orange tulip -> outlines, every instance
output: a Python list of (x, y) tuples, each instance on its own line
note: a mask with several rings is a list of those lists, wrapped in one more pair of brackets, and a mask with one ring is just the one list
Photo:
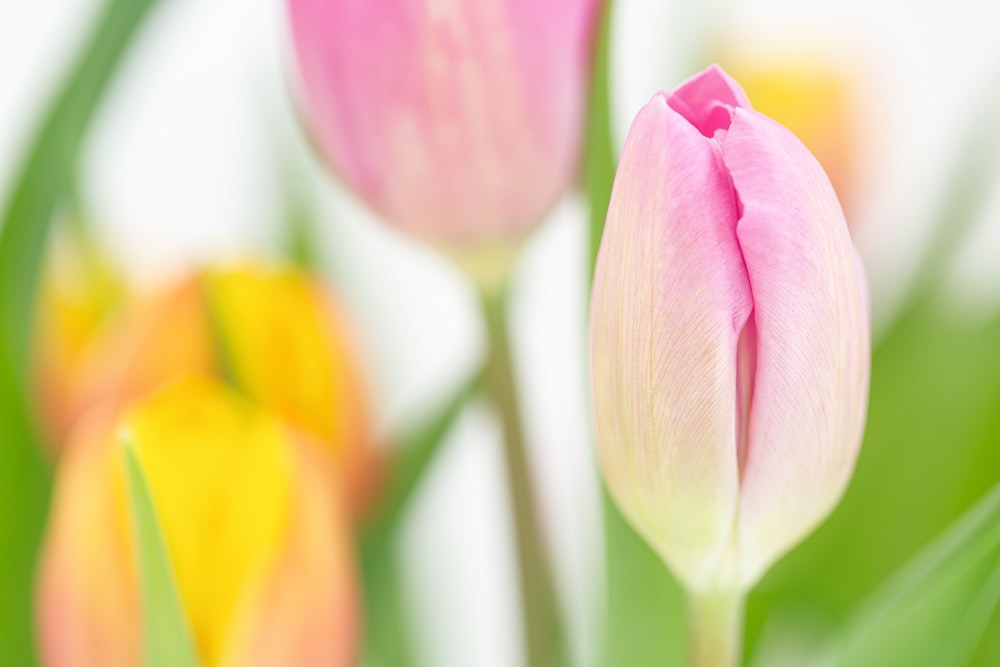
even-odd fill
[(258, 405), (206, 378), (186, 378), (172, 384), (124, 411), (119, 419), (93, 414), (82, 425), (62, 461), (41, 565), (38, 596), (38, 624), (43, 662), (49, 667), (133, 667), (139, 663), (140, 628), (138, 588), (121, 439), (122, 428), (130, 434), (149, 483), (182, 604), (200, 658), (205, 667), (312, 666), (351, 665), (355, 657), (359, 622), (355, 572), (348, 526), (327, 478), (316, 465), (314, 448), (286, 424), (261, 410)]
[(104, 335), (125, 303), (128, 296), (126, 286), (106, 258), (80, 234), (59, 233), (54, 236), (41, 281), (37, 315), (34, 362), (35, 388), (40, 415), (49, 444), (56, 445), (64, 439), (80, 410), (78, 384), (90, 365), (94, 343)]
[(345, 476), (352, 508), (359, 513), (370, 504), (380, 467), (372, 442), (371, 426), (356, 350), (342, 309), (318, 281), (295, 269), (246, 264), (230, 268), (208, 270), (181, 281), (135, 306), (113, 331), (97, 341), (71, 391), (64, 417), (52, 430), (63, 433), (81, 416), (98, 405), (118, 406), (185, 373), (213, 374), (231, 380), (239, 389), (320, 443), (331, 467)]

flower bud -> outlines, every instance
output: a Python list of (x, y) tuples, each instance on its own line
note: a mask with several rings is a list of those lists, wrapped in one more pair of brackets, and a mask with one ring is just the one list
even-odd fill
[(864, 426), (870, 359), (866, 279), (832, 186), (816, 160), (788, 130), (752, 109), (741, 88), (720, 69), (712, 67), (669, 94), (658, 94), (640, 111), (627, 138), (613, 190), (594, 281), (590, 335), (593, 397), (601, 464), (611, 492), (628, 519), (691, 590), (749, 588), (774, 561), (810, 532), (834, 508), (851, 476)]
[(481, 2), (360, 2), (352, 0), (288, 0), (303, 116), (326, 160), (351, 188), (385, 219), (425, 239), (458, 249), (517, 239), (531, 229), (571, 184), (577, 174), (595, 13), (598, 0), (488, 0)]
[(121, 438), (123, 429), (130, 435), (147, 478), (182, 605), (202, 664), (206, 667), (241, 667), (288, 664), (316, 667), (353, 664), (359, 622), (350, 532), (326, 477), (316, 468), (312, 448), (284, 425), (248, 401), (205, 379), (184, 379), (134, 405), (118, 420), (103, 415), (90, 417), (82, 424), (74, 445), (65, 452), (57, 482), (40, 572), (37, 624), (45, 667), (133, 667), (139, 663), (141, 637), (137, 572)]

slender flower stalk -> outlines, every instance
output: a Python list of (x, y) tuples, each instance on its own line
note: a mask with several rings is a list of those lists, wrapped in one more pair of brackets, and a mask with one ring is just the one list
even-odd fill
[(497, 410), (501, 421), (504, 457), (515, 525), (516, 545), (527, 659), (528, 667), (550, 667), (565, 664), (563, 633), (554, 583), (537, 513), (538, 505), (532, 483), (518, 398), (509, 336), (507, 312), (508, 282), (499, 287), (481, 289), (480, 294), (482, 309), (487, 327), (489, 347), (486, 374), (487, 391)]
[(689, 660), (690, 667), (737, 667), (741, 662), (745, 594), (737, 590), (709, 590), (691, 593), (688, 601), (690, 631)]

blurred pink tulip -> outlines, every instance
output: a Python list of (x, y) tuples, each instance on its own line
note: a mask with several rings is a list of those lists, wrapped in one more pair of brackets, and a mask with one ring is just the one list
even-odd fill
[(532, 229), (572, 183), (577, 173), (595, 13), (599, 0), (437, 0), (426, 2), (395, 0), (288, 0), (305, 119), (330, 166), (381, 216), (420, 237), (451, 247), (476, 247), (516, 239)]
[(601, 461), (609, 486), (623, 512), (691, 590), (746, 590), (782, 554), (808, 534), (835, 506), (852, 474), (866, 415), (870, 346), (866, 280), (834, 191), (818, 162), (788, 130), (752, 109), (741, 88), (716, 66), (686, 82), (672, 94), (656, 94), (634, 120), (618, 169), (594, 281), (591, 328), (592, 385)]

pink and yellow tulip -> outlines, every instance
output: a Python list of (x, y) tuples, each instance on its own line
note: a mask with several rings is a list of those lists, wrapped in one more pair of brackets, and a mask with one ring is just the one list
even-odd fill
[(128, 408), (118, 418), (107, 413), (88, 417), (62, 459), (40, 571), (38, 594), (38, 623), (41, 652), (46, 667), (134, 667), (139, 664), (140, 625), (138, 592), (121, 437), (122, 431), (129, 433), (149, 482), (181, 600), (200, 659), (205, 667), (239, 667), (289, 665), (327, 667), (354, 664), (359, 622), (351, 532), (339, 498), (316, 462), (316, 451), (310, 442), (250, 401), (207, 379), (189, 378), (178, 381)]
[(789, 130), (752, 109), (742, 89), (719, 68), (710, 68), (669, 94), (658, 94), (640, 111), (629, 133), (616, 177), (594, 281), (591, 327), (592, 386), (601, 464), (611, 492), (628, 518), (690, 590), (747, 590), (775, 560), (810, 532), (835, 506), (852, 474), (866, 415), (870, 344), (865, 276), (832, 186), (815, 158)]
[(347, 483), (352, 505), (359, 514), (368, 506), (378, 485), (380, 462), (375, 449), (356, 347), (342, 308), (318, 281), (292, 268), (250, 264), (204, 271), (139, 302), (107, 333), (91, 344), (85, 368), (65, 378), (68, 386), (59, 421), (50, 429), (64, 437), (74, 423), (94, 407), (121, 405), (183, 374), (196, 373), (234, 376), (230, 379), (251, 397), (323, 445), (324, 455)]

